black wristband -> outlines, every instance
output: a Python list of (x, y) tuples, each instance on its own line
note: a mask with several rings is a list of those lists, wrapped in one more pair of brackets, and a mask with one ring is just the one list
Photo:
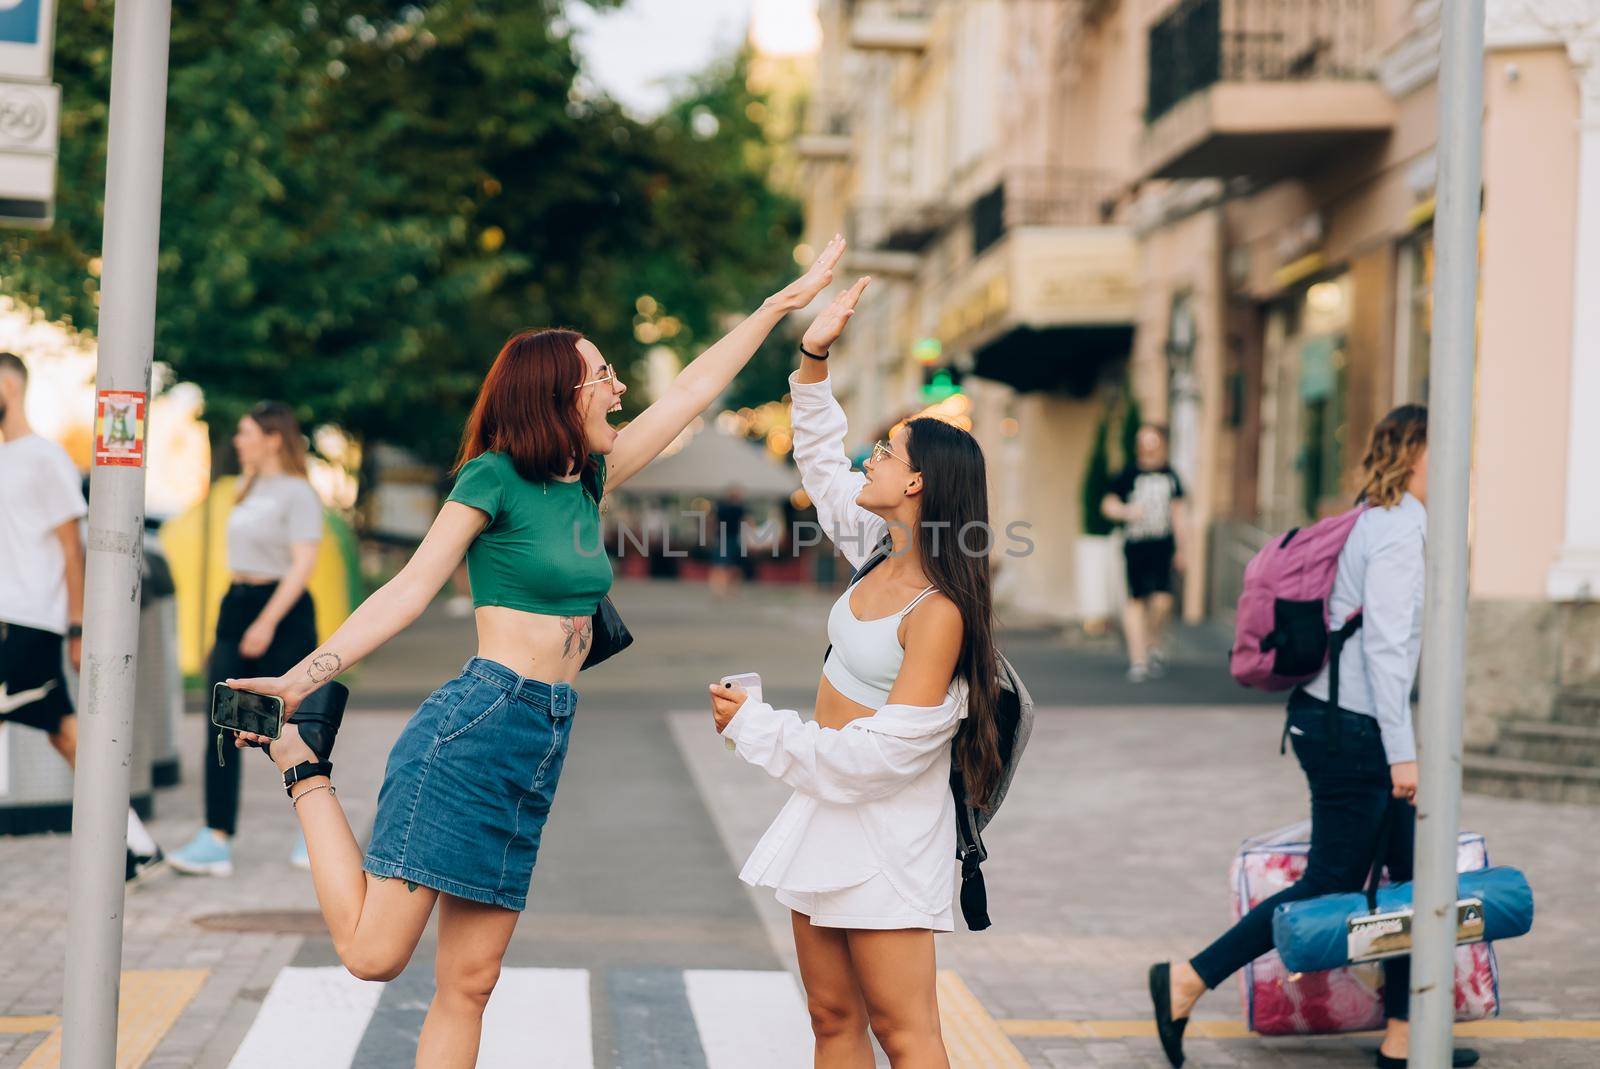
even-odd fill
[(66, 637), (70, 639), (81, 639), (83, 636), (83, 628), (81, 624), (69, 624)]
[(820, 361), (824, 361), (829, 358), (827, 353), (821, 354), (816, 354), (809, 352), (802, 343), (798, 348), (802, 355), (811, 359)]

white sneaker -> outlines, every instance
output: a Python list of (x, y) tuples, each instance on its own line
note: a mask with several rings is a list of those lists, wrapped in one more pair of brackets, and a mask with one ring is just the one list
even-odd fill
[(1152, 677), (1150, 671), (1144, 664), (1134, 664), (1129, 667), (1126, 676), (1128, 682), (1138, 684), (1145, 682)]

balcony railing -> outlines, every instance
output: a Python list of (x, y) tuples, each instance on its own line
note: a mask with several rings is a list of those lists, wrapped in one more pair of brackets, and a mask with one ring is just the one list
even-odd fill
[(919, 253), (950, 224), (954, 214), (946, 201), (938, 198), (916, 199), (885, 199), (858, 200), (851, 212), (851, 242), (861, 248), (904, 253)]
[(1219, 82), (1273, 82), (1368, 79), (1374, 76), (1375, 0), (1181, 0), (1149, 30), (1146, 122), (1154, 122), (1186, 98)]
[(847, 157), (851, 149), (851, 136), (854, 104), (848, 99), (813, 96), (807, 103), (803, 128), (796, 139), (796, 147), (800, 155), (811, 157)]
[(929, 40), (932, 10), (936, 0), (854, 0), (850, 5), (850, 46), (865, 51), (917, 52), (926, 48)]
[(1033, 226), (1094, 226), (1109, 222), (1111, 203), (1116, 187), (1116, 180), (1110, 173), (1098, 170), (1057, 167), (1032, 167), (1009, 170), (994, 188), (974, 200), (970, 208), (974, 256), (980, 255), (1014, 228)]

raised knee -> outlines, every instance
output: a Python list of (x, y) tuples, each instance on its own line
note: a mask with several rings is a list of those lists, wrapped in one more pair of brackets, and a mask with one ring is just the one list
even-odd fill
[(808, 1007), (813, 1033), (820, 1038), (831, 1038), (864, 1032), (867, 1023), (860, 1009), (847, 1001), (822, 998), (808, 998)]
[(358, 979), (366, 981), (388, 982), (398, 977), (404, 969), (407, 963), (406, 959), (365, 951), (341, 951), (341, 960), (350, 974)]

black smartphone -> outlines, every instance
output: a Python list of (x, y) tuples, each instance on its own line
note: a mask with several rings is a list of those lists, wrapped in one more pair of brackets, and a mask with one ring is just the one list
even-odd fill
[(283, 720), (284, 703), (281, 697), (234, 689), (223, 683), (217, 683), (214, 688), (211, 718), (214, 725), (231, 730), (256, 734), (275, 740), (280, 737)]

